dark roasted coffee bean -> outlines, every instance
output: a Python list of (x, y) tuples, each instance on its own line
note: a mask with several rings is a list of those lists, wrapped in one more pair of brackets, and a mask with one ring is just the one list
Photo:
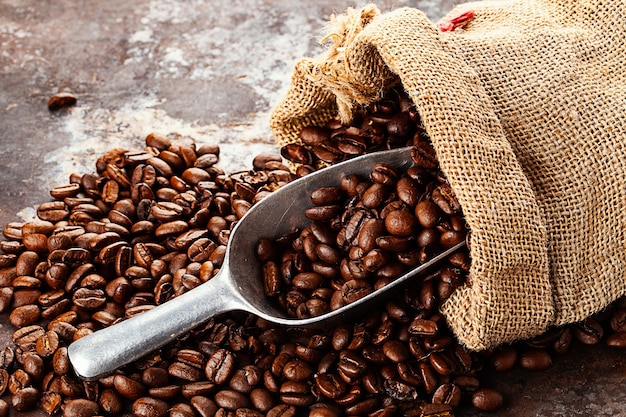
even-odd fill
[(172, 376), (179, 379), (187, 381), (198, 381), (201, 376), (201, 370), (197, 368), (181, 362), (175, 362), (168, 367), (168, 373)]
[(15, 327), (20, 328), (29, 326), (34, 324), (40, 319), (41, 315), (41, 310), (39, 306), (35, 304), (30, 304), (17, 307), (10, 313), (9, 318), (9, 322)]
[(319, 221), (330, 220), (341, 212), (341, 206), (337, 205), (327, 205), (325, 206), (316, 206), (305, 210), (305, 216), (309, 219), (315, 221)]
[(237, 409), (249, 407), (249, 398), (243, 394), (233, 390), (223, 390), (215, 393), (215, 403), (220, 407), (230, 410), (237, 410)]
[(220, 349), (211, 355), (204, 368), (207, 379), (211, 382), (218, 384), (223, 384), (228, 380), (234, 369), (235, 358), (232, 352), (224, 349)]
[(536, 371), (540, 371), (544, 370), (548, 368), (552, 365), (552, 360), (550, 354), (546, 350), (542, 349), (529, 349), (520, 353), (519, 361), (520, 367), (526, 370)]
[(169, 407), (167, 403), (161, 400), (149, 397), (143, 397), (134, 401), (132, 405), (132, 411), (133, 415), (141, 417), (162, 417), (167, 415)]
[(56, 333), (52, 331), (48, 331), (37, 339), (35, 348), (38, 355), (45, 357), (52, 356), (56, 352), (59, 347), (59, 337)]
[(588, 345), (594, 345), (599, 343), (603, 337), (604, 333), (602, 326), (596, 320), (592, 318), (587, 319), (574, 325), (573, 328), (573, 332), (576, 339), (582, 343)]
[(502, 407), (504, 402), (502, 395), (497, 391), (492, 389), (486, 388), (482, 388), (473, 393), (471, 398), (471, 402), (474, 407), (482, 411), (496, 411)]
[(623, 349), (626, 348), (626, 332), (616, 332), (616, 333), (609, 335), (606, 340), (606, 345), (613, 348)]
[(0, 399), (0, 417), (8, 417), (10, 408), (8, 403), (4, 400)]
[(113, 383), (116, 390), (119, 394), (128, 399), (135, 400), (143, 396), (146, 390), (145, 386), (139, 382), (132, 379), (127, 376), (117, 374), (119, 375), (115, 375)]
[(288, 160), (297, 164), (308, 165), (312, 164), (313, 160), (313, 156), (309, 150), (305, 147), (301, 145), (293, 144), (289, 144), (281, 147), (281, 155)]
[(443, 404), (447, 404), (456, 407), (460, 404), (462, 394), (460, 389), (457, 385), (450, 383), (440, 385), (433, 395), (432, 400), (433, 403)]
[(609, 322), (611, 329), (615, 332), (626, 332), (626, 308), (617, 308), (612, 314)]
[(106, 300), (106, 296), (103, 289), (98, 289), (80, 288), (72, 295), (72, 302), (77, 306), (86, 310), (94, 310), (99, 308), (105, 304)]
[(416, 233), (418, 225), (418, 220), (413, 214), (405, 210), (395, 210), (390, 212), (385, 219), (385, 226), (389, 234), (401, 237), (408, 237)]
[(72, 417), (90, 417), (95, 416), (100, 414), (100, 408), (97, 402), (84, 399), (74, 399), (67, 402), (63, 407), (63, 412), (65, 416)]
[(268, 417), (294, 417), (297, 411), (296, 407), (285, 404), (279, 404), (269, 409), (266, 415)]
[(165, 385), (167, 386), (150, 388), (148, 390), (148, 394), (152, 397), (166, 401), (170, 401), (175, 399), (179, 397), (181, 393), (181, 385)]
[(4, 287), (0, 288), (0, 312), (4, 312), (8, 310), (12, 304), (14, 291), (12, 287)]
[(14, 347), (10, 346), (6, 346), (3, 350), (0, 351), (0, 369), (11, 369), (11, 367), (15, 358), (15, 354)]
[(312, 272), (302, 272), (294, 277), (292, 281), (292, 285), (297, 289), (306, 290), (313, 290), (319, 287), (323, 284), (324, 280), (322, 276), (316, 273)]
[(41, 326), (37, 325), (32, 325), (30, 326), (23, 327), (15, 331), (12, 336), (13, 343), (23, 351), (27, 352), (30, 351), (34, 351), (35, 349), (37, 339), (45, 333), (45, 330)]
[(7, 370), (3, 368), (1, 369), (0, 370), (0, 395), (4, 395), (4, 394), (7, 389), (9, 384), (10, 376)]
[(455, 364), (449, 356), (443, 352), (436, 351), (430, 353), (429, 360), (432, 367), (438, 374), (446, 376), (451, 375), (455, 372), (456, 369)]
[(202, 417), (211, 417), (215, 415), (218, 409), (218, 407), (214, 401), (206, 397), (202, 396), (195, 396), (190, 399), (191, 406), (197, 414)]
[(322, 127), (312, 126), (308, 126), (303, 128), (300, 132), (300, 138), (304, 144), (310, 146), (314, 146), (319, 144), (329, 139), (330, 132), (328, 128)]
[(313, 375), (313, 370), (309, 364), (305, 362), (298, 359), (295, 359), (285, 364), (282, 370), (282, 373), (285, 379), (293, 381), (302, 381), (309, 380)]
[(176, 403), (170, 408), (169, 415), (171, 417), (195, 417), (194, 408), (193, 410), (192, 406), (186, 403)]
[(345, 382), (335, 374), (319, 374), (315, 377), (315, 381), (317, 388), (321, 394), (328, 398), (334, 399), (344, 395), (347, 389), (347, 386)]
[(262, 378), (262, 374), (261, 370), (257, 367), (253, 365), (248, 365), (241, 369), (234, 372), (229, 384), (232, 389), (239, 392), (246, 394), (251, 392), (253, 388), (261, 382)]
[(413, 334), (430, 337), (437, 335), (439, 330), (437, 323), (429, 319), (415, 318), (409, 326), (409, 333)]
[(350, 350), (343, 350), (339, 356), (338, 368), (341, 372), (349, 377), (355, 378), (359, 377), (365, 373), (367, 369), (367, 364), (363, 358), (354, 352)]
[(123, 409), (123, 404), (122, 399), (116, 391), (112, 389), (106, 389), (101, 392), (98, 403), (101, 408), (101, 410), (108, 414), (115, 415), (121, 413)]
[(199, 380), (201, 381), (185, 383), (180, 391), (184, 397), (189, 399), (198, 396), (207, 396), (215, 392), (216, 388), (216, 385), (204, 380)]
[(44, 411), (49, 415), (53, 415), (57, 414), (61, 411), (62, 401), (62, 395), (57, 392), (45, 391), (42, 395), (40, 399), (40, 408)]
[(361, 199), (363, 206), (369, 209), (372, 209), (377, 207), (384, 203), (389, 191), (387, 186), (383, 184), (379, 183), (374, 183), (365, 191)]
[(499, 348), (492, 353), (490, 355), (487, 362), (490, 367), (495, 370), (499, 372), (503, 372), (507, 371), (511, 369), (516, 365), (518, 357), (517, 349), (511, 346), (504, 346)]
[(312, 404), (315, 398), (310, 393), (310, 387), (306, 382), (296, 381), (285, 381), (280, 387), (280, 400), (285, 404), (297, 407), (306, 407)]
[(323, 187), (315, 190), (311, 193), (310, 199), (313, 204), (317, 206), (321, 206), (332, 205), (337, 204), (341, 202), (344, 196), (343, 192), (340, 188), (334, 187)]
[(420, 140), (412, 147), (411, 152), (411, 156), (413, 161), (418, 167), (428, 169), (432, 169), (436, 168), (438, 163), (434, 148), (429, 142)]
[(445, 213), (449, 215), (458, 213), (461, 208), (454, 194), (450, 185), (444, 183), (435, 188), (432, 193), (432, 199), (435, 204)]
[(372, 287), (367, 281), (359, 279), (354, 279), (349, 281), (348, 281), (343, 285), (341, 289), (341, 293), (343, 301), (347, 304), (354, 302), (359, 299), (364, 297), (369, 294), (373, 291)]
[(16, 391), (13, 395), (11, 399), (11, 404), (14, 410), (20, 412), (24, 412), (29, 411), (35, 408), (41, 396), (40, 391), (33, 387), (25, 387)]
[(385, 379), (383, 383), (385, 389), (385, 393), (392, 398), (396, 400), (403, 401), (411, 400), (417, 398), (417, 393), (414, 387), (397, 380), (393, 379)]
[(402, 342), (398, 340), (388, 340), (383, 345), (383, 351), (386, 357), (393, 362), (397, 363), (404, 362), (409, 360), (410, 354), (406, 345)]

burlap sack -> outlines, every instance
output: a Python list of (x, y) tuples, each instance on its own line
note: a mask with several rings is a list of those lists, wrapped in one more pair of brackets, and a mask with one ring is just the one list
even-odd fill
[(374, 5), (333, 18), (329, 37), (333, 42), (322, 56), (297, 63), (289, 91), (274, 111), (270, 123), (280, 146), (297, 141), (302, 126), (321, 125), (338, 114), (346, 121), (355, 107), (375, 101), (393, 84), (400, 82), (413, 100), (434, 145), (440, 164), (459, 200), (471, 232), (471, 284), (457, 290), (441, 309), (458, 340), (475, 351), (540, 334), (549, 326), (581, 321), (626, 293), (626, 69), (626, 4), (622, 1), (580, 0), (507, 0), (463, 4), (454, 9), (444, 21), (471, 8), (476, 16), (462, 28), (443, 33), (419, 10), (404, 8), (381, 15)]

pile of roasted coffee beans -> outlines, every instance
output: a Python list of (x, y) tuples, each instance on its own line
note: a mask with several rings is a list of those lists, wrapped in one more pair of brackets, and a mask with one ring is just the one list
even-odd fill
[(343, 125), (338, 120), (333, 120), (323, 127), (314, 126), (304, 127), (300, 133), (300, 143), (287, 144), (281, 148), (280, 153), (285, 159), (297, 165), (297, 175), (302, 176), (323, 166), (337, 163), (364, 154), (383, 150), (394, 149), (413, 145), (413, 137), (417, 136), (428, 141), (428, 136), (420, 121), (419, 115), (407, 95), (400, 89), (391, 89), (382, 100), (378, 101), (367, 107), (355, 111), (351, 122), (347, 125)]
[[(312, 222), (297, 233), (291, 233), (276, 239), (262, 238), (257, 245), (257, 254), (262, 262), (265, 294), (269, 297), (275, 297), (282, 308), (291, 316), (302, 318), (320, 315), (360, 299), (445, 250), (467, 239), (467, 230), (459, 204), (451, 188), (438, 168), (433, 148), (427, 140), (417, 135), (411, 153), (414, 165), (402, 173), (385, 164), (376, 164), (367, 179), (353, 174), (344, 176), (339, 184), (326, 186), (313, 191), (310, 198), (314, 206), (306, 210), (305, 215)], [(464, 284), (470, 263), (468, 251), (458, 251), (421, 283), (412, 283), (418, 298), (410, 300), (413, 309), (420, 317), (411, 327), (410, 333), (431, 337), (440, 336), (435, 332), (436, 324), (430, 320), (439, 305), (459, 286)], [(415, 327), (428, 326), (429, 332), (417, 331)]]
[[(496, 387), (484, 387), (480, 375), (486, 367), (502, 371), (518, 366), (539, 371), (552, 363), (552, 356), (577, 343), (593, 344), (602, 341), (617, 348), (626, 348), (626, 304), (622, 299), (600, 316), (575, 325), (554, 329), (534, 339), (488, 352), (470, 353), (456, 342), (437, 311), (437, 303), (465, 278), (465, 265), (450, 258), (447, 265), (455, 275), (446, 278), (440, 272), (426, 278), (363, 317), (323, 330), (281, 328), (244, 313), (229, 313), (215, 317), (183, 337), (104, 378), (86, 383), (74, 375), (67, 358), (67, 346), (74, 340), (150, 309), (214, 277), (221, 264), (232, 225), (257, 201), (296, 177), (316, 168), (316, 160), (293, 176), (278, 155), (258, 155), (249, 171), (228, 174), (218, 167), (219, 148), (178, 137), (164, 137), (154, 134), (146, 137), (146, 148), (136, 151), (113, 149), (97, 160), (95, 174), (72, 175), (67, 184), (51, 189), (52, 201), (40, 204), (35, 221), (7, 223), (0, 247), (0, 311), (13, 326), (12, 343), (0, 351), (0, 417), (8, 415), (10, 407), (21, 413), (38, 408), (47, 414), (74, 417), (131, 414), (144, 417), (284, 417), (301, 416), (324, 417), (367, 415), (374, 417), (399, 416), (452, 416), (457, 409), (470, 404), (482, 410), (496, 410), (504, 402)], [(329, 125), (324, 131), (337, 129), (366, 140), (366, 150), (418, 144), (414, 155), (427, 155), (423, 131), (405, 97), (395, 90), (384, 101), (360, 112), (358, 126)], [(407, 268), (424, 246), (407, 258), (396, 255), (393, 264)], [(310, 234), (323, 243), (325, 239), (312, 228)], [(364, 195), (365, 180), (354, 185)], [(352, 155), (349, 147), (342, 145), (344, 155)], [(385, 243), (402, 242), (402, 235)], [(309, 262), (304, 257), (295, 255), (294, 260)], [(439, 229), (439, 246), (445, 231)]]

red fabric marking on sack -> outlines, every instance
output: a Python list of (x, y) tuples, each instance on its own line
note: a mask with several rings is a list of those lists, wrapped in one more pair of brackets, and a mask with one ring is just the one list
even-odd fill
[(474, 15), (474, 10), (469, 10), (465, 12), (446, 21), (441, 22), (437, 24), (438, 28), (443, 32), (453, 31), (453, 30), (464, 25), (468, 22), (473, 19)]

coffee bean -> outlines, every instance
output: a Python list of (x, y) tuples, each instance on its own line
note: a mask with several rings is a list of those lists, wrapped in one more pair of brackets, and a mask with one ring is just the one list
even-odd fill
[(413, 334), (431, 337), (437, 335), (439, 330), (437, 323), (431, 320), (427, 319), (415, 318), (409, 326), (409, 332)]
[(313, 370), (310, 365), (303, 361), (297, 359), (289, 362), (285, 364), (282, 370), (282, 374), (287, 380), (296, 381), (300, 381), (309, 380), (313, 375)]
[(395, 210), (390, 212), (385, 219), (385, 226), (389, 234), (401, 237), (408, 237), (412, 235), (417, 231), (418, 221), (414, 215), (408, 211), (404, 210)]
[(409, 360), (410, 353), (408, 349), (404, 343), (398, 340), (387, 340), (383, 345), (383, 350), (384, 354), (387, 358), (393, 362), (397, 363), (404, 362)]
[(104, 290), (100, 289), (80, 288), (75, 291), (72, 297), (72, 302), (77, 306), (86, 310), (94, 310), (99, 308), (103, 306), (106, 301), (106, 296)]
[(40, 408), (50, 415), (58, 414), (61, 410), (62, 406), (62, 396), (60, 393), (47, 391), (42, 394), (40, 401)]
[(507, 371), (511, 369), (516, 365), (518, 357), (518, 352), (514, 347), (510, 346), (504, 346), (494, 351), (490, 356), (488, 362), (489, 366), (493, 369), (499, 372), (503, 372)]
[(321, 394), (328, 398), (333, 399), (337, 398), (345, 394), (347, 390), (347, 386), (345, 382), (340, 378), (336, 375), (332, 374), (319, 374), (315, 377), (315, 381), (317, 388)]
[(248, 397), (241, 393), (233, 390), (223, 390), (215, 393), (215, 403), (220, 407), (230, 410), (236, 410), (242, 408), (248, 407), (250, 405)]
[(365, 208), (371, 209), (375, 208), (381, 205), (385, 200), (389, 191), (387, 186), (384, 184), (375, 182), (375, 183), (368, 187), (367, 190), (362, 195), (361, 202)]
[(539, 371), (544, 370), (548, 368), (552, 365), (552, 359), (550, 355), (546, 350), (540, 349), (528, 349), (520, 354), (519, 361), (520, 366), (524, 369), (534, 371)]
[(40, 391), (33, 387), (25, 387), (20, 389), (13, 393), (11, 400), (11, 404), (14, 410), (20, 412), (24, 412), (29, 411), (35, 408), (41, 396)]
[(258, 410), (263, 413), (267, 413), (276, 405), (276, 401), (270, 391), (265, 388), (254, 388), (250, 393), (250, 401), (253, 406)]
[(164, 401), (149, 397), (143, 397), (134, 401), (132, 407), (132, 411), (133, 415), (143, 417), (162, 417), (168, 414), (169, 405)]
[(45, 333), (45, 330), (41, 326), (37, 325), (33, 325), (29, 326), (26, 326), (19, 329), (14, 332), (12, 337), (13, 343), (23, 351), (34, 351), (35, 349), (37, 339)]
[(234, 369), (235, 358), (232, 352), (224, 349), (220, 349), (211, 355), (204, 368), (206, 376), (208, 380), (217, 384), (223, 384), (227, 381)]
[(181, 362), (175, 362), (169, 366), (168, 371), (169, 375), (187, 381), (198, 381), (201, 376), (201, 371), (200, 369)]
[(18, 328), (25, 327), (32, 325), (40, 319), (41, 315), (41, 310), (39, 306), (35, 304), (31, 304), (27, 305), (21, 306), (15, 308), (9, 315), (9, 322), (14, 326)]
[(292, 281), (294, 288), (305, 290), (313, 290), (321, 286), (324, 281), (323, 277), (317, 273), (311, 272), (302, 272), (294, 277)]
[(127, 376), (117, 374), (114, 378), (113, 383), (116, 390), (120, 395), (131, 400), (135, 400), (143, 396), (146, 390), (145, 386), (139, 382), (132, 379)]
[(622, 349), (626, 348), (626, 332), (617, 332), (607, 337), (606, 341), (606, 345), (613, 348), (617, 348)]
[(338, 205), (326, 205), (324, 206), (318, 206), (310, 208), (305, 210), (305, 216), (309, 219), (316, 221), (322, 221), (331, 219), (340, 213), (342, 207)]
[(9, 415), (9, 409), (10, 411), (9, 404), (4, 400), (0, 399), (0, 417), (8, 417)]
[(368, 295), (372, 292), (372, 288), (368, 281), (357, 279), (347, 281), (341, 288), (341, 295), (344, 302), (348, 304), (352, 303)]
[(602, 326), (593, 318), (588, 319), (574, 325), (573, 329), (574, 335), (581, 343), (588, 345), (593, 345), (598, 344), (603, 337), (604, 333)]
[(280, 398), (283, 403), (296, 407), (306, 407), (312, 404), (314, 400), (313, 396), (310, 393), (310, 387), (306, 382), (296, 381), (285, 381), (280, 387)]
[(617, 308), (612, 314), (609, 322), (611, 329), (615, 332), (622, 332), (626, 331), (626, 308)]
[(253, 388), (257, 386), (261, 382), (262, 378), (262, 374), (261, 370), (257, 367), (253, 365), (248, 365), (241, 369), (234, 372), (230, 380), (229, 386), (234, 390), (242, 393), (247, 394), (251, 392)]
[(106, 389), (101, 392), (98, 403), (102, 411), (108, 414), (115, 415), (121, 413), (123, 409), (123, 405), (121, 396), (113, 389)]
[(66, 92), (63, 92), (52, 95), (48, 100), (47, 105), (50, 111), (56, 111), (61, 109), (67, 107), (73, 106), (77, 102), (77, 98), (73, 94)]
[(171, 417), (195, 417), (194, 409), (189, 404), (183, 403), (175, 403), (168, 412)]
[(341, 202), (344, 198), (344, 194), (341, 188), (335, 187), (321, 187), (314, 190), (311, 194), (310, 199), (313, 204), (317, 206), (323, 206), (337, 204)]
[(423, 140), (419, 140), (414, 146), (411, 150), (411, 155), (412, 159), (416, 166), (427, 169), (432, 169), (436, 168), (438, 163), (435, 151), (432, 145), (428, 142)]
[(498, 391), (488, 388), (482, 388), (473, 393), (471, 398), (471, 402), (473, 406), (482, 411), (496, 411), (503, 406), (504, 400), (502, 396)]

